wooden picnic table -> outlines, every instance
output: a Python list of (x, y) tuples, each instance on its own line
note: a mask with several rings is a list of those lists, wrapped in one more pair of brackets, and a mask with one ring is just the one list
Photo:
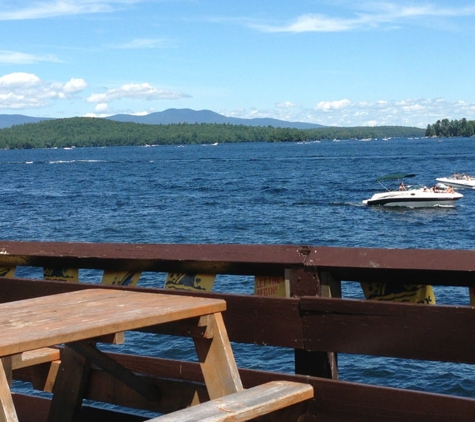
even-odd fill
[(153, 399), (154, 387), (143, 383), (137, 376), (121, 366), (96, 348), (96, 342), (116, 333), (188, 319), (196, 326), (206, 326), (201, 335), (194, 338), (195, 344), (209, 395), (211, 399), (242, 391), (242, 385), (221, 314), (226, 308), (225, 301), (218, 299), (125, 291), (109, 289), (86, 289), (83, 290), (0, 304), (0, 408), (0, 421), (13, 422), (18, 421), (9, 386), (11, 375), (11, 357), (20, 353), (65, 343), (61, 356), (61, 365), (53, 389), (53, 397), (48, 421), (72, 421), (82, 403), (87, 383), (88, 368), (94, 364), (112, 373), (143, 394)]

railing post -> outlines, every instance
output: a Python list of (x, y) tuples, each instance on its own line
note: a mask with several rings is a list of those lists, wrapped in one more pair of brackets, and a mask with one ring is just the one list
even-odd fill
[[(334, 280), (328, 273), (323, 273), (320, 277), (315, 268), (298, 268), (294, 269), (286, 270), (286, 277), (290, 282), (290, 292), (293, 297), (309, 296), (332, 297), (332, 291), (335, 296), (341, 296), (341, 292), (340, 283)], [(304, 349), (295, 349), (295, 373), (333, 379), (338, 379), (337, 357), (335, 353), (323, 351), (308, 351)]]

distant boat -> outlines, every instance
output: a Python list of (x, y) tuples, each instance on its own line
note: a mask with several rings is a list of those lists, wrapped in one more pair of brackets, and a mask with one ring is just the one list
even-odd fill
[(447, 177), (443, 177), (435, 179), (441, 183), (451, 186), (459, 188), (471, 189), (475, 189), (475, 177), (464, 174), (457, 173)]

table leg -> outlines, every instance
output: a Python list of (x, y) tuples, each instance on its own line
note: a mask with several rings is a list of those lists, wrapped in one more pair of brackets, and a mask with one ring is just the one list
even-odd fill
[(244, 390), (242, 384), (227, 333), (221, 313), (216, 313), (201, 318), (200, 324), (204, 324), (208, 325), (207, 333), (211, 333), (211, 335), (198, 338), (194, 338), (194, 341), (210, 399), (213, 399)]
[(6, 374), (5, 369), (1, 358), (0, 360), (0, 422), (18, 422), (18, 418), (16, 412), (11, 394), (9, 383)]
[(57, 377), (53, 387), (53, 397), (48, 418), (48, 422), (73, 422), (75, 414), (80, 410), (87, 385), (91, 362), (80, 354), (76, 352), (66, 345), (61, 352), (61, 362)]

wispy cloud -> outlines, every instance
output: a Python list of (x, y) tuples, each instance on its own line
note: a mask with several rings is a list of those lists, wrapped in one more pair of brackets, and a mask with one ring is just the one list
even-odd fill
[(291, 21), (271, 24), (265, 23), (247, 23), (253, 28), (260, 31), (272, 33), (283, 32), (297, 33), (308, 32), (337, 32), (374, 29), (385, 25), (399, 26), (410, 23), (427, 24), (426, 19), (435, 18), (449, 19), (455, 17), (475, 16), (475, 6), (471, 6), (459, 8), (453, 7), (443, 7), (429, 3), (420, 6), (406, 5), (387, 2), (389, 3), (355, 4), (356, 8), (349, 17), (331, 16), (319, 13), (310, 13), (301, 15)]
[(119, 8), (138, 3), (144, 0), (40, 0), (34, 1), (24, 0), (7, 0), (2, 2), (2, 6), (0, 10), (0, 20), (18, 20), (41, 19), (64, 16), (99, 13), (109, 13)]
[(47, 106), (53, 100), (72, 98), (87, 87), (86, 81), (79, 78), (72, 78), (66, 82), (48, 82), (43, 80), (35, 74), (19, 72), (4, 75), (0, 77), (0, 109), (15, 109), (38, 108)]
[(138, 38), (140, 39), (135, 39), (131, 41), (118, 44), (114, 44), (110, 45), (111, 48), (122, 49), (156, 49), (169, 48), (174, 47), (176, 43), (171, 40), (163, 38)]
[(0, 63), (9, 64), (34, 64), (40, 62), (50, 62), (57, 63), (61, 62), (56, 56), (52, 55), (41, 55), (31, 54), (14, 51), (4, 50), (0, 50)]
[(159, 89), (153, 87), (147, 83), (132, 83), (128, 84), (125, 84), (118, 88), (109, 89), (109, 90), (103, 93), (92, 93), (87, 99), (88, 102), (93, 103), (107, 103), (111, 101), (115, 101), (125, 99), (154, 100), (188, 98), (191, 96), (183, 93)]

